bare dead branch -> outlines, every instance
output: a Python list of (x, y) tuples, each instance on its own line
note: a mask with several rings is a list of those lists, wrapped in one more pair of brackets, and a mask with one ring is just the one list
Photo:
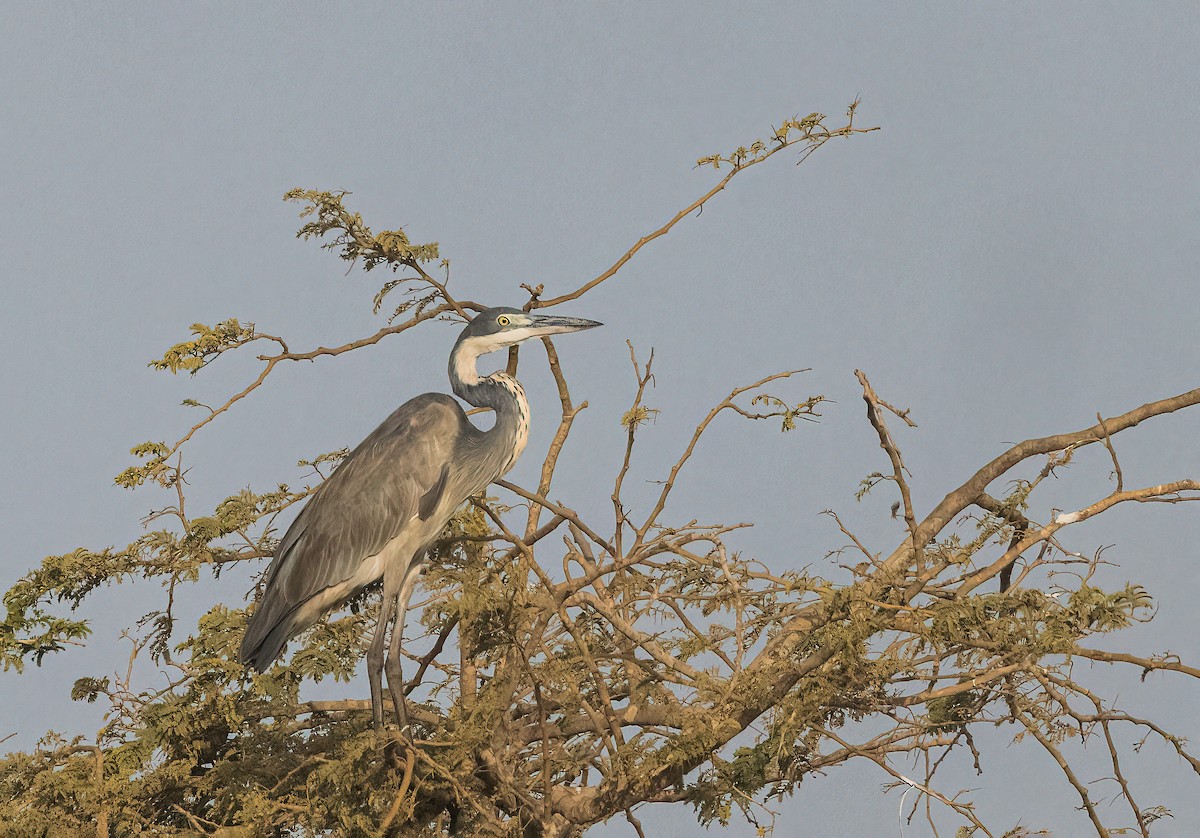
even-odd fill
[(675, 215), (659, 228), (643, 236), (604, 272), (573, 291), (545, 300), (531, 299), (532, 308), (546, 308), (577, 299), (613, 276), (647, 244), (668, 233), (678, 222), (702, 208), (713, 197), (723, 190), (734, 177), (753, 166), (760, 164), (784, 149), (800, 144), (808, 146), (802, 160), (831, 139), (875, 131), (879, 128), (858, 129), (853, 126), (853, 108), (851, 108), (849, 121), (844, 127), (830, 131), (809, 132), (798, 136), (765, 152), (762, 156), (734, 165), (730, 172), (706, 192)]
[(886, 560), (885, 565), (891, 571), (899, 570), (906, 562), (911, 550), (922, 551), (929, 541), (987, 489), (988, 485), (1018, 464), (1031, 457), (1090, 444), (1133, 427), (1148, 419), (1177, 411), (1200, 403), (1200, 387), (1173, 397), (1148, 403), (1120, 415), (1106, 419), (1102, 423), (1074, 432), (1027, 440), (1010, 448), (977, 471), (969, 480), (951, 492), (920, 522), (910, 545), (899, 548)]
[(908, 411), (899, 411), (879, 399), (863, 372), (856, 370), (855, 374), (863, 388), (863, 398), (867, 405), (868, 419), (878, 434), (881, 446), (889, 456), (893, 470), (893, 477), (901, 493), (907, 530), (910, 535), (914, 559), (917, 558), (916, 524), (911, 495), (905, 476), (905, 469), (900, 452), (890, 434), (883, 419), (880, 408), (884, 407), (897, 415), (912, 427), (916, 426), (908, 417)]

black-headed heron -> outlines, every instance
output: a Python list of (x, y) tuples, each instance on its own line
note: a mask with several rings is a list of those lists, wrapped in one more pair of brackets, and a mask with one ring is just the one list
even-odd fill
[(530, 411), (521, 383), (502, 371), (481, 378), (475, 366), (479, 356), (531, 339), (588, 329), (602, 324), (584, 319), (524, 312), (514, 308), (493, 308), (480, 313), (463, 329), (449, 357), (449, 375), (454, 393), (472, 406), (493, 408), (496, 420), (490, 431), (476, 429), (454, 397), (437, 393), (419, 395), (398, 408), (343, 460), (307, 503), (279, 543), (266, 576), (262, 597), (250, 619), (240, 652), (240, 660), (263, 672), (280, 656), (287, 642), (368, 585), (383, 579), (383, 596), (378, 623), (367, 657), (374, 722), (382, 727), (382, 674), (385, 664), (384, 647), (388, 624), (394, 621), (386, 661), (389, 690), (400, 726), (407, 727), (400, 667), (400, 647), (405, 612), (419, 574), (425, 552), (461, 503), (479, 493), (513, 466), (528, 440)]

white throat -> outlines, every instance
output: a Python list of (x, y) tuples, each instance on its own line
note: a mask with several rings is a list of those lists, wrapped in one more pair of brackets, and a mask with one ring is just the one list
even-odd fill
[(473, 351), (474, 347), (470, 346), (468, 342), (464, 342), (454, 357), (454, 373), (465, 385), (472, 386), (478, 384), (480, 379), (477, 368), (477, 359), (481, 353)]
[(483, 355), (505, 348), (516, 342), (512, 339), (519, 330), (511, 330), (510, 332), (469, 338), (461, 343), (455, 355), (455, 373), (466, 385), (474, 385), (479, 383), (480, 379), (477, 369), (477, 359)]

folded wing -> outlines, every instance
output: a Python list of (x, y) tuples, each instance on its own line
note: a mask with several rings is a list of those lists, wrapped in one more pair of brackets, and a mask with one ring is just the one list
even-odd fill
[(323, 613), (303, 606), (336, 595), (325, 611), (357, 592), (362, 586), (346, 589), (368, 559), (375, 556), (415, 518), (428, 518), (446, 486), (449, 465), (463, 436), (473, 430), (458, 402), (444, 394), (425, 394), (402, 405), (354, 449), (311, 498), (281, 540), (267, 574), (262, 598), (250, 620), (239, 657), (262, 672), (278, 657), (287, 641), (316, 621)]

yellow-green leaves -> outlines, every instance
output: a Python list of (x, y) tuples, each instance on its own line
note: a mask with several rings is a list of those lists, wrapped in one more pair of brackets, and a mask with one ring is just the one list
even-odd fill
[(130, 449), (130, 453), (140, 458), (165, 456), (169, 448), (163, 443), (150, 441), (139, 444)]
[(72, 686), (71, 699), (75, 701), (84, 701), (88, 703), (94, 703), (99, 696), (107, 692), (110, 686), (109, 677), (102, 678), (84, 677), (76, 680)]
[(146, 481), (162, 472), (166, 457), (170, 450), (165, 443), (149, 441), (135, 446), (130, 449), (130, 453), (146, 461), (143, 465), (127, 468), (114, 478), (115, 483), (124, 488), (136, 488)]
[(215, 357), (223, 352), (254, 340), (256, 335), (253, 323), (243, 325), (235, 317), (211, 326), (197, 322), (190, 327), (194, 339), (179, 343), (167, 350), (161, 358), (153, 360), (148, 364), (153, 368), (177, 373), (182, 370), (194, 374)]
[(620, 423), (624, 428), (631, 431), (637, 427), (650, 421), (660, 412), (656, 409), (652, 409), (640, 404), (634, 408), (624, 413), (621, 418)]
[(959, 725), (970, 720), (974, 714), (979, 697), (975, 691), (968, 690), (929, 700), (926, 705), (927, 719), (930, 724), (940, 726), (944, 725), (951, 726)]
[(56, 616), (45, 611), (42, 606), (53, 600), (69, 602), (73, 608), (91, 591), (102, 584), (122, 578), (129, 564), (125, 554), (107, 550), (97, 553), (81, 548), (65, 555), (46, 557), (39, 568), (30, 571), (4, 594), (5, 617), (0, 623), (0, 669), (22, 671), (25, 658), (32, 657), (39, 665), (46, 654), (60, 650), (69, 644), (77, 644), (92, 633), (85, 621)]
[(296, 236), (301, 239), (322, 238), (333, 232), (337, 235), (320, 246), (324, 249), (337, 251), (340, 258), (352, 262), (362, 259), (364, 269), (369, 270), (382, 264), (388, 264), (394, 269), (439, 259), (438, 242), (413, 244), (403, 229), (387, 230), (374, 235), (358, 212), (351, 212), (344, 207), (343, 198), (350, 193), (343, 191), (330, 192), (295, 188), (285, 193), (284, 200), (305, 204), (300, 217), (313, 219), (302, 226)]
[[(825, 129), (823, 122), (825, 115), (814, 111), (803, 118), (797, 117), (784, 120), (779, 127), (772, 129), (771, 141), (776, 145), (776, 149), (798, 141), (819, 142), (829, 138), (835, 134)], [(697, 161), (697, 166), (711, 166), (715, 169), (720, 169), (722, 163), (728, 163), (736, 168), (762, 159), (769, 154), (767, 143), (757, 138), (748, 146), (740, 146), (727, 154), (714, 154), (701, 157)], [(850, 106), (851, 116), (857, 103)]]
[(781, 418), (781, 432), (787, 432), (795, 429), (797, 419), (814, 422), (821, 417), (816, 408), (827, 399), (822, 395), (813, 396), (794, 405), (772, 395), (763, 393), (755, 396), (751, 401), (751, 405), (771, 408), (768, 413), (754, 414), (743, 413), (749, 418), (755, 419), (774, 418)]

